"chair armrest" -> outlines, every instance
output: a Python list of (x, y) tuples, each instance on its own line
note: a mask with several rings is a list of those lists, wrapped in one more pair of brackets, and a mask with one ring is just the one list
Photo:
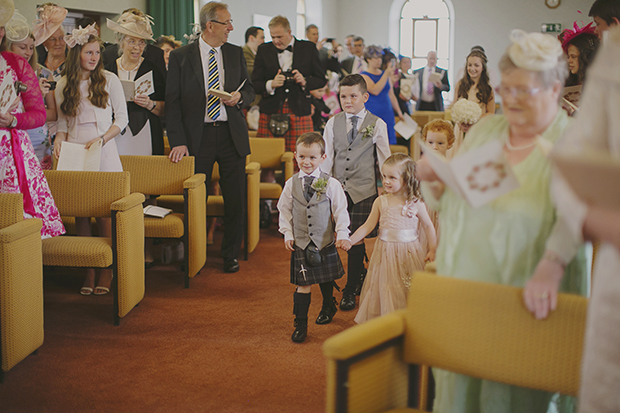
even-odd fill
[(294, 161), (293, 163), (294, 156), (293, 152), (285, 152), (281, 157), (281, 161), (283, 165), (284, 177), (284, 181), (288, 180), (293, 175), (294, 171)]
[(40, 219), (30, 218), (16, 223), (7, 227), (0, 229), (0, 243), (10, 243), (25, 237), (34, 233), (40, 233), (42, 226), (42, 222)]
[(145, 196), (141, 193), (133, 193), (116, 201), (111, 204), (111, 210), (116, 211), (126, 211), (138, 205), (141, 205), (145, 200)]
[(258, 173), (260, 173), (261, 169), (261, 167), (260, 163), (256, 162), (251, 162), (246, 165), (245, 170), (246, 175), (252, 175)]
[(326, 340), (323, 345), (323, 352), (328, 359), (345, 360), (371, 349), (387, 341), (400, 336), (404, 334), (405, 328), (405, 318), (406, 310), (400, 310), (384, 316), (370, 320), (366, 323), (352, 327)]
[(197, 173), (199, 174), (195, 174), (189, 178), (184, 181), (183, 186), (186, 189), (194, 189), (198, 187), (205, 182), (206, 178), (206, 175), (201, 173)]

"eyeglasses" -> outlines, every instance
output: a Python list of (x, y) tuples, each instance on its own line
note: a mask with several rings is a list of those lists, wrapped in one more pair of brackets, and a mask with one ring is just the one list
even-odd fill
[(544, 90), (544, 88), (537, 88), (515, 87), (509, 87), (504, 85), (500, 85), (494, 89), (498, 95), (505, 96), (509, 95), (518, 100), (523, 100), (528, 98)]
[(217, 23), (221, 25), (228, 26), (232, 25), (233, 21), (233, 19), (231, 19), (224, 22), (222, 22), (215, 20), (210, 20), (210, 22), (212, 22)]
[(64, 37), (62, 36), (58, 37), (51, 37), (46, 40), (49, 41), (51, 43), (63, 42), (64, 44)]
[(146, 45), (146, 41), (142, 39), (141, 39), (137, 41), (133, 39), (130, 39), (126, 41), (127, 45), (131, 48), (137, 46), (140, 48), (144, 48)]

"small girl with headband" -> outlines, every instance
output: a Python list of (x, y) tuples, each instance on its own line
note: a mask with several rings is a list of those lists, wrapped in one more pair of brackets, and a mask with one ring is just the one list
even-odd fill
[[(351, 237), (351, 244), (358, 242), (373, 230), (379, 222), (378, 239), (375, 243), (366, 278), (361, 294), (359, 310), (355, 318), (356, 322), (361, 324), (368, 320), (406, 307), (411, 276), (414, 272), (423, 270), (426, 261), (434, 261), (436, 246), (436, 233), (425, 205), (421, 200), (418, 181), (415, 176), (415, 162), (408, 156), (397, 152), (388, 158), (382, 166), (382, 174), (384, 194), (375, 200), (370, 214), (367, 220)], [(428, 244), (428, 252), (422, 241), (418, 228), (421, 220)]]

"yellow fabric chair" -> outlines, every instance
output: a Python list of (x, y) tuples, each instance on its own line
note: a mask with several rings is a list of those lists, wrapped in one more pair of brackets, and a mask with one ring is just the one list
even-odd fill
[(185, 288), (189, 288), (189, 280), (199, 273), (206, 261), (206, 216), (205, 201), (206, 195), (205, 174), (194, 174), (194, 157), (183, 157), (179, 163), (172, 163), (166, 156), (120, 156), (124, 171), (131, 173), (131, 191), (147, 195), (164, 196), (158, 205), (164, 206), (166, 197), (172, 196), (176, 198), (176, 211), (162, 218), (144, 216), (144, 233), (146, 238), (163, 238), (180, 239), (184, 245), (184, 282)]
[(284, 138), (250, 138), (250, 143), (251, 153), (249, 156), (249, 162), (259, 162), (261, 170), (271, 169), (277, 172), (281, 172), (280, 182), (275, 183), (265, 182), (260, 182), (260, 199), (279, 199), (283, 189), (284, 183), (294, 174), (294, 163), (293, 165), (294, 153), (285, 151), (285, 142)]
[(0, 193), (0, 383), (4, 382), (5, 373), (29, 355), (36, 352), (43, 343), (44, 336), (43, 321), (43, 283), (41, 241), (42, 222), (38, 219), (23, 219), (23, 194), (12, 194)]
[(419, 412), (426, 407), (427, 397), (424, 377), (420, 377), (421, 366), (431, 366), (471, 376), (519, 386), (576, 396), (579, 388), (580, 370), (586, 316), (587, 298), (560, 293), (557, 309), (545, 321), (535, 320), (524, 307), (521, 288), (462, 280), (416, 272), (412, 279), (407, 308), (351, 328), (325, 341), (323, 348), (328, 361), (327, 382), (327, 412)]
[(114, 324), (119, 325), (120, 319), (129, 313), (144, 297), (144, 224), (142, 204), (145, 196), (140, 193), (130, 193), (130, 172), (87, 172), (65, 171), (46, 171), (44, 172), (61, 217), (89, 217), (102, 218), (112, 217), (112, 237), (89, 237), (61, 236), (42, 240), (43, 264), (47, 266), (100, 268), (111, 268), (113, 272), (112, 289), (114, 301)]

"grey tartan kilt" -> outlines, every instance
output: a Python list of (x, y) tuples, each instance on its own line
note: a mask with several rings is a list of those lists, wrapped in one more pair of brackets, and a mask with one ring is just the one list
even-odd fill
[[(364, 224), (371, 212), (373, 203), (377, 199), (377, 195), (371, 196), (355, 204), (352, 201), (349, 195), (347, 193), (348, 206), (348, 210), (350, 218), (350, 231), (351, 235), (361, 226)], [(378, 230), (378, 223), (377, 225), (370, 234), (368, 234), (366, 238), (372, 238), (377, 236)]]
[[(295, 285), (302, 286), (317, 284), (336, 280), (341, 278), (344, 274), (344, 269), (334, 243), (331, 244), (320, 250), (321, 259), (321, 265), (316, 267), (310, 267), (306, 262), (305, 255), (305, 251), (294, 244), (295, 249), (291, 254), (291, 267), (290, 282)], [(302, 274), (302, 264), (306, 271), (305, 278)]]

